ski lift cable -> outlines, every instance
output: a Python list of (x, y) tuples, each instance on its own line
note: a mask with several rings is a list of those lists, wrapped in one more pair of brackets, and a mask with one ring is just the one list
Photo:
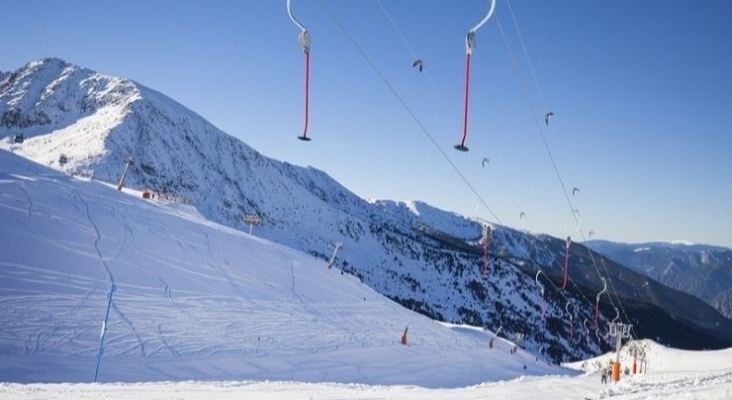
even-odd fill
[[(534, 120), (536, 126), (548, 155), (567, 203), (570, 209), (579, 231), (582, 237), (586, 238), (581, 228), (581, 222), (570, 199), (565, 185), (552, 152), (545, 137), (542, 126), (538, 121), (537, 115), (528, 94), (528, 91), (523, 81), (519, 72), (516, 60), (511, 50), (500, 22), (500, 18), (496, 18), (498, 28), (504, 43), (507, 49), (524, 96)], [(590, 256), (599, 276), (601, 276), (599, 269), (590, 251)], [(572, 281), (575, 288), (579, 289), (578, 285)], [(583, 295), (588, 303), (593, 304), (587, 298)]]
[[(605, 273), (605, 277), (607, 278), (607, 282), (609, 282), (610, 291), (606, 291), (608, 299), (613, 307), (615, 307), (615, 301), (613, 301), (613, 294), (617, 302), (617, 306), (619, 306), (622, 313), (626, 321), (630, 322), (630, 318), (627, 314), (624, 307), (622, 306), (622, 302), (619, 295), (612, 278), (605, 263), (604, 258), (600, 258), (600, 263)], [(588, 252), (591, 261), (597, 272), (600, 276), (602, 278), (600, 270), (593, 254), (595, 251), (591, 245), (587, 245), (588, 249), (592, 251)], [(583, 231), (580, 231), (584, 241), (587, 241)]]
[(499, 224), (504, 225), (501, 220), (453, 161), (450, 158), (447, 154), (440, 146), (421, 121), (384, 75), (342, 23), (323, 0), (317, 0), (330, 16), (338, 27), (354, 46), (364, 59), (374, 71), (414, 121), (425, 135), (437, 149), (443, 157), (471, 191)]
[[(622, 312), (627, 320), (630, 320), (622, 305), (622, 303), (615, 287), (603, 258), (599, 258), (602, 265), (605, 275), (610, 283), (612, 291), (607, 293), (608, 299), (613, 307), (615, 307), (615, 301), (613, 301), (613, 295), (614, 295)], [(587, 215), (581, 206), (577, 206), (575, 209), (577, 215), (580, 223), (575, 231), (579, 233), (585, 243), (588, 239), (585, 235), (584, 231), (581, 227), (582, 219), (587, 219)], [(590, 250), (589, 255), (592, 263), (600, 279), (604, 281), (603, 275), (600, 270), (593, 254), (594, 250), (590, 244), (586, 245), (586, 247)], [(575, 198), (575, 204), (579, 203), (581, 199)], [(578, 212), (581, 210), (583, 216), (581, 219)]]
[[(496, 18), (496, 25), (502, 39), (506, 47), (515, 73), (519, 82), (519, 85), (526, 101), (540, 137), (553, 168), (559, 184), (576, 225), (580, 226), (580, 220), (576, 213), (571, 200), (569, 196), (567, 188), (562, 177), (555, 159), (544, 133), (543, 127), (540, 123), (527, 90), (527, 88), (520, 74), (517, 62), (509, 45), (504, 31), (499, 18)], [(602, 276), (593, 255), (589, 252), (591, 260), (597, 271), (599, 276)], [(619, 297), (612, 281), (607, 275), (610, 281), (611, 287), (619, 301)], [(587, 240), (581, 227), (579, 231), (584, 240)], [(620, 301), (619, 304), (627, 319), (627, 315)]]
[[(414, 50), (387, 10), (384, 6), (381, 0), (376, 0), (386, 18), (388, 19), (391, 25), (398, 35), (404, 45), (411, 54), (414, 60), (420, 60), (420, 58)], [(430, 73), (428, 68), (424, 68), (424, 72), (437, 92), (443, 97), (443, 92), (432, 77)]]
[[(610, 283), (612, 291), (607, 293), (608, 300), (613, 307), (617, 306), (613, 300), (613, 294), (626, 320), (631, 321), (625, 310), (615, 287), (603, 258), (599, 258), (602, 265), (605, 275)], [(578, 231), (585, 243), (588, 239), (585, 235), (584, 230), (581, 228), (583, 219), (587, 219), (587, 215), (584, 211), (581, 206), (577, 206), (573, 211), (577, 216), (580, 222), (575, 231), (576, 234)], [(593, 254), (594, 250), (591, 245), (584, 245), (590, 250), (589, 254), (592, 264), (601, 280), (605, 283), (602, 272), (600, 270)], [(578, 216), (581, 209), (583, 217)], [(579, 204), (579, 198), (574, 201)]]
[[(397, 24), (381, 1), (382, 0), (376, 0), (386, 18), (387, 18), (404, 45), (414, 59), (419, 59), (419, 57), (414, 50)], [(519, 206), (517, 202), (507, 189), (500, 178), (501, 177), (496, 177), (496, 179), (504, 191), (510, 198), (519, 213), (522, 213), (523, 208)], [(444, 94), (427, 69), (425, 69), (425, 73), (440, 96), (445, 100), (446, 98)], [(483, 167), (485, 167), (485, 158), (483, 161)]]
[[(414, 59), (419, 59), (419, 57), (411, 45), (386, 8), (380, 0), (376, 0), (377, 3), (386, 17), (406, 48)], [(446, 97), (436, 82), (432, 77), (427, 68), (424, 71), (437, 93), (441, 96), (444, 101), (446, 101)], [(516, 209), (519, 213), (524, 209), (517, 205), (519, 204), (508, 191), (499, 176), (496, 179), (506, 193), (511, 199)], [(485, 167), (485, 158), (484, 163), (483, 167)]]
[(406, 38), (398, 27), (393, 19), (384, 6), (380, 0), (375, 0), (390, 23), (400, 38), (402, 42), (411, 54), (415, 60), (420, 58), (413, 49), (412, 47), (406, 39)]
[(510, 0), (506, 0), (506, 4), (507, 4), (510, 15), (517, 33), (517, 36), (522, 47), (524, 55), (527, 61), (528, 66), (534, 81), (540, 99), (545, 110), (549, 110), (542, 91), (537, 78), (534, 67), (528, 52), (520, 29), (516, 18), (512, 8)]
[[(612, 307), (616, 307), (616, 302), (612, 300), (614, 295), (618, 306), (627, 321), (631, 321), (626, 312), (616, 288), (605, 263), (604, 258), (600, 258), (600, 263), (605, 273), (605, 276), (610, 285), (611, 292), (605, 291)], [(593, 253), (595, 252), (591, 245), (585, 245), (590, 250), (588, 254), (593, 265), (600, 279), (604, 281), (603, 276)], [(582, 229), (578, 230), (584, 242), (588, 240)]]
[(500, 33), (502, 39), (508, 51), (512, 66), (519, 82), (519, 85), (526, 101), (540, 137), (553, 168), (567, 203), (570, 209), (576, 225), (579, 225), (579, 220), (575, 212), (565, 184), (558, 167), (553, 154), (544, 134), (543, 128), (539, 121), (525, 84), (520, 74), (517, 62), (510, 48), (499, 18), (496, 18), (496, 26)]
[[(571, 200), (552, 152), (543, 130), (541, 123), (538, 122), (538, 118), (530, 98), (525, 84), (519, 72), (518, 65), (509, 45), (505, 34), (501, 25), (500, 18), (496, 17), (496, 25), (500, 33), (505, 46), (508, 51), (512, 64), (521, 88), (541, 138), (550, 160), (556, 176), (573, 217), (577, 226), (575, 232), (579, 231), (584, 241), (587, 240), (581, 228), (582, 222), (577, 212), (578, 210), (573, 205)], [(537, 88), (541, 95), (542, 104), (544, 100), (543, 94), (536, 78), (536, 74), (523, 41), (519, 28), (512, 10), (509, 4), (509, 9), (516, 28), (526, 57), (536, 84)], [(597, 272), (600, 277), (602, 276), (591, 252), (590, 256)], [(626, 313), (620, 304), (624, 314)], [(579, 287), (573, 282), (574, 286)]]
[[(523, 208), (516, 199), (514, 195), (510, 192), (505, 184), (501, 178), (500, 173), (496, 173), (491, 176), (490, 180), (496, 182), (502, 191), (509, 204), (515, 209), (515, 215), (519, 215), (519, 220), (525, 219), (526, 215)], [(530, 218), (524, 223), (524, 228), (531, 230)], [(482, 164), (485, 165), (485, 161), (488, 158), (484, 158)], [(476, 219), (477, 217), (477, 207), (476, 209)]]
[[(495, 179), (495, 180), (500, 186), (506, 196), (510, 201), (510, 202), (514, 207), (517, 215), (519, 215), (521, 219), (526, 214), (522, 212), (523, 208), (519, 205), (514, 196), (510, 193), (500, 177), (501, 174), (497, 173), (491, 177), (491, 180)], [(490, 159), (486, 157), (482, 159), (481, 164), (482, 168), (485, 168), (486, 164), (491, 164), (490, 163)], [(491, 169), (489, 165), (488, 172)]]
[[(400, 38), (402, 42), (414, 59), (418, 59), (420, 58), (414, 50), (397, 24), (381, 1), (382, 0), (376, 0), (377, 3), (395, 31)], [(445, 95), (429, 73), (429, 72), (426, 68), (425, 73), (440, 96), (445, 100)], [(510, 198), (520, 213), (523, 208), (517, 206), (517, 203), (508, 191), (500, 179), (500, 177), (496, 177), (499, 183)], [(485, 163), (486, 157), (483, 160), (483, 167), (485, 167)]]
[[(529, 96), (528, 91), (521, 77), (516, 60), (510, 48), (499, 18), (496, 16), (496, 25), (499, 31), (503, 41), (507, 49), (515, 72), (523, 94), (528, 105), (534, 121), (548, 155), (561, 188), (572, 215), (578, 227), (579, 232), (585, 241), (587, 240), (580, 226), (581, 223), (569, 197), (567, 189), (562, 178), (555, 160), (547, 141), (540, 123)], [(618, 301), (620, 306), (627, 319), (627, 315), (620, 301), (612, 281), (609, 277), (606, 269), (606, 273), (611, 284), (612, 289)], [(593, 255), (589, 252), (592, 263), (600, 277), (602, 276)]]

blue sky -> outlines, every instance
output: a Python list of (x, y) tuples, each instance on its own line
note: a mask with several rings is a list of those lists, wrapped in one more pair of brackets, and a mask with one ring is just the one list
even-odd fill
[[(454, 151), (462, 131), (465, 60), (464, 35), (487, 13), (488, 1), (380, 0), (411, 48), (426, 63), (423, 74), (412, 68), (414, 58), (376, 0), (293, 0), (293, 12), (312, 36), (309, 144), (297, 140), (303, 129), (304, 57), (297, 41), (298, 28), (288, 19), (285, 0), (150, 1), (132, 0), (122, 2), (28, 0), (3, 4), (1, 71), (13, 70), (33, 60), (53, 56), (110, 75), (130, 78), (170, 96), (269, 157), (321, 169), (362, 197), (425, 201), (441, 208), (555, 236), (579, 236), (572, 209), (578, 209), (583, 232), (595, 231), (595, 238), (629, 242), (681, 239), (731, 247), (732, 161), (732, 3), (725, 0), (682, 1), (678, 0), (596, 2), (515, 0), (510, 2), (537, 80), (536, 86), (506, 0), (497, 0), (495, 16), (479, 30), (472, 62), (468, 153)], [(333, 19), (337, 18), (419, 121), (415, 121)], [(445, 158), (443, 151), (490, 207), (490, 213)], [(572, 204), (567, 202), (546, 148), (551, 152)], [(549, 128), (537, 122), (548, 108), (556, 114)], [(485, 156), (491, 161), (484, 169), (480, 163)]]

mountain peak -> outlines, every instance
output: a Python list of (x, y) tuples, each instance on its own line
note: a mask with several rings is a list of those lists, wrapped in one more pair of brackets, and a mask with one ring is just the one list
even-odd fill
[(24, 68), (31, 69), (54, 68), (65, 68), (74, 65), (62, 59), (55, 57), (46, 57), (36, 61), (32, 61), (26, 64)]
[(129, 80), (110, 77), (70, 63), (58, 58), (45, 58), (29, 63), (14, 71), (4, 74), (0, 80), (0, 137), (11, 137), (20, 132), (28, 138), (66, 129), (87, 117), (110, 105), (125, 106), (140, 97), (137, 85)]

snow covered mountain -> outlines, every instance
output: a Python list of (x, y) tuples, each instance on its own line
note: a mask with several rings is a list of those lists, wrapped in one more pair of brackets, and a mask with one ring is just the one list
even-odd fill
[(592, 241), (588, 244), (598, 252), (617, 262), (627, 266), (668, 286), (693, 295), (707, 302), (728, 318), (732, 318), (732, 249), (717, 246), (683, 243), (651, 243), (629, 244), (600, 241)]
[[(715, 348), (732, 345), (732, 323), (697, 299), (670, 289), (594, 254), (602, 268), (596, 269), (588, 249), (577, 243), (570, 247), (570, 283), (565, 291), (560, 291), (565, 241), (543, 235), (533, 235), (439, 210), (421, 202), (367, 201), (354, 195), (323, 172), (269, 159), (163, 95), (129, 80), (109, 77), (56, 59), (43, 59), (4, 76), (0, 82), (0, 147), (71, 175), (116, 183), (129, 157), (134, 161), (126, 178), (126, 186), (140, 190), (148, 188), (171, 198), (184, 199), (207, 219), (240, 230), (250, 230), (242, 219), (249, 215), (258, 215), (264, 222), (254, 230), (256, 235), (321, 258), (324, 263), (335, 255), (335, 265), (356, 276), (379, 293), (425, 315), (443, 321), (489, 327), (510, 338), (523, 337), (522, 346), (553, 360), (584, 358), (608, 347), (606, 321), (616, 318), (614, 306), (621, 304), (618, 317), (636, 324), (636, 334), (684, 348)], [(599, 330), (593, 328), (595, 295), (602, 288), (600, 274), (611, 279), (613, 297), (601, 296)], [(491, 227), (488, 257), (490, 264), (487, 276), (482, 275), (484, 256), (481, 244), (484, 228)], [(540, 268), (545, 274), (540, 278), (546, 289), (544, 299), (534, 276)], [(344, 246), (334, 254), (336, 242)], [(22, 134), (22, 144), (13, 139)]]

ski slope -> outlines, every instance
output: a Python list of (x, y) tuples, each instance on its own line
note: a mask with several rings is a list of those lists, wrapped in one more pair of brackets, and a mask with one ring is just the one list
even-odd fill
[[(91, 382), (97, 373), (100, 382), (119, 382), (205, 380), (268, 380), (417, 385), (427, 387), (459, 387), (524, 375), (577, 374), (571, 370), (536, 361), (534, 356), (525, 352), (510, 354), (511, 343), (503, 340), (492, 349), (487, 346), (492, 332), (444, 325), (405, 309), (374, 292), (355, 277), (327, 267), (321, 259), (207, 221), (189, 206), (142, 199), (139, 192), (120, 193), (107, 184), (71, 177), (43, 167), (5, 151), (0, 151), (0, 235), (2, 242), (0, 262), (0, 381), (25, 382)], [(96, 365), (104, 326), (104, 345), (98, 371)], [(404, 328), (408, 327), (408, 346), (399, 344)]]

